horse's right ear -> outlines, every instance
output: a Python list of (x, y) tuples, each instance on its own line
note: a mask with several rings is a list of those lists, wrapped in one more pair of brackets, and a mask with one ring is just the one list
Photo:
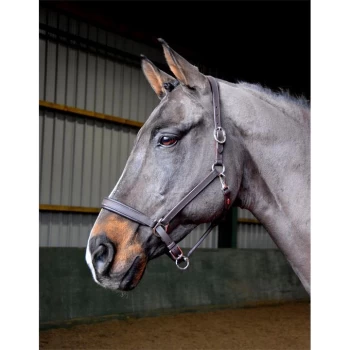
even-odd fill
[(166, 88), (165, 90), (164, 84), (175, 80), (175, 78), (171, 76), (159, 69), (147, 58), (143, 55), (141, 55), (142, 61), (141, 65), (144, 74), (149, 83), (160, 99), (164, 97), (166, 93)]

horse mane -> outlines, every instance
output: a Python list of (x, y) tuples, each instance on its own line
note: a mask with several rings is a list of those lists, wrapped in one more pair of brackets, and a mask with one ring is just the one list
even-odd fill
[(310, 109), (310, 101), (303, 96), (295, 96), (290, 94), (289, 90), (283, 90), (281, 87), (279, 92), (273, 91), (272, 89), (263, 86), (259, 83), (255, 84), (239, 81), (237, 84), (243, 88), (250, 90), (254, 90), (260, 93), (261, 98), (268, 102), (272, 99), (278, 102), (285, 102), (293, 104), (303, 108)]
[(246, 82), (240, 81), (236, 83), (229, 82), (221, 79), (217, 79), (222, 83), (233, 87), (237, 87), (250, 93), (256, 97), (280, 110), (280, 111), (294, 119), (304, 122), (307, 115), (310, 115), (310, 102), (303, 96), (296, 97), (290, 94), (288, 90), (284, 90), (282, 89), (278, 92), (274, 91), (268, 87), (264, 87), (260, 84), (254, 84)]
[[(295, 113), (295, 106), (299, 108), (306, 109), (309, 113), (310, 107), (310, 101), (303, 96), (295, 96), (290, 94), (289, 90), (283, 90), (281, 87), (278, 92), (273, 90), (258, 83), (254, 84), (242, 81), (238, 81), (237, 83), (233, 83), (217, 78), (218, 81), (222, 82), (231, 86), (241, 87), (242, 89), (250, 91), (254, 93), (258, 97), (264, 101), (278, 108), (284, 112), (298, 119), (300, 113)], [(163, 86), (169, 93), (175, 89), (180, 84), (178, 80), (174, 78), (174, 80), (164, 83)]]

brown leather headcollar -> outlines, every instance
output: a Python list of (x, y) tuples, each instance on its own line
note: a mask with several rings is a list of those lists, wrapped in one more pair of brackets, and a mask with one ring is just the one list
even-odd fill
[[(217, 81), (212, 76), (207, 76), (212, 90), (214, 114), (214, 137), (216, 148), (215, 161), (212, 166), (211, 170), (205, 178), (194, 188), (169, 212), (163, 217), (157, 220), (150, 218), (144, 214), (112, 198), (105, 198), (102, 202), (102, 208), (118, 214), (140, 224), (152, 228), (153, 233), (165, 243), (172, 259), (176, 262), (176, 266), (184, 271), (189, 265), (189, 257), (193, 252), (203, 241), (211, 231), (218, 223), (214, 221), (200, 239), (190, 251), (186, 257), (178, 246), (170, 236), (168, 231), (168, 227), (171, 221), (200, 193), (210, 184), (212, 183), (215, 178), (219, 177), (224, 198), (224, 208), (222, 218), (230, 206), (230, 191), (225, 180), (225, 168), (223, 162), (223, 151), (226, 140), (226, 133), (222, 127), (221, 122), (219, 95), (219, 89)], [(185, 261), (185, 267), (179, 264)]]

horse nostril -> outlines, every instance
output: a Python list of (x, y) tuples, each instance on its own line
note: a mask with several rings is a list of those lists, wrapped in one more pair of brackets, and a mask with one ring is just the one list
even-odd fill
[(114, 246), (112, 243), (108, 242), (104, 239), (103, 242), (99, 243), (92, 253), (91, 256), (93, 265), (97, 273), (101, 275), (106, 274), (107, 271), (113, 261), (114, 256), (115, 252)]

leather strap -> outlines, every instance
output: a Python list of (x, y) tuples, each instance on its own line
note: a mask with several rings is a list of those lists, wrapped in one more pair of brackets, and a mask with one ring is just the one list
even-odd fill
[(208, 80), (209, 80), (212, 91), (213, 102), (214, 116), (214, 123), (215, 129), (219, 127), (221, 127), (221, 114), (219, 98), (219, 92), (218, 85), (216, 79), (211, 76), (207, 76)]
[(187, 254), (187, 257), (191, 257), (190, 256), (194, 251), (194, 250), (198, 248), (198, 247), (204, 240), (214, 228), (217, 224), (212, 222), (208, 228), (205, 232), (197, 242), (191, 249)]
[(223, 140), (227, 137), (224, 137), (224, 132), (222, 128), (221, 121), (221, 113), (219, 97), (219, 88), (216, 79), (210, 76), (207, 76), (208, 80), (209, 80), (212, 92), (212, 96), (214, 113), (214, 135), (216, 132), (218, 136), (219, 137), (215, 139), (216, 141), (216, 152), (215, 164), (220, 165), (224, 164), (223, 163), (223, 147), (224, 149), (223, 143), (219, 143), (216, 139)]
[(183, 254), (181, 250), (178, 246), (169, 235), (163, 227), (168, 226), (172, 219), (183, 209), (200, 193), (219, 175), (218, 171), (215, 169), (210, 172), (208, 176), (203, 180), (187, 195), (167, 214), (164, 218), (159, 221), (158, 226), (156, 226), (155, 230), (160, 237), (167, 246), (170, 254), (173, 260), (178, 260), (182, 258)]
[(155, 228), (157, 233), (165, 244), (166, 244), (171, 257), (174, 261), (179, 260), (183, 257), (183, 253), (179, 246), (178, 246), (168, 234), (164, 228), (160, 225)]
[(200, 193), (219, 175), (219, 172), (215, 169), (209, 173), (207, 177), (203, 180), (190, 192), (161, 220), (166, 224), (169, 224), (174, 217), (185, 207)]
[(111, 198), (104, 198), (102, 202), (102, 206), (103, 208), (108, 210), (125, 217), (140, 224), (153, 228), (157, 223), (156, 221), (148, 217), (135, 209), (128, 206)]

